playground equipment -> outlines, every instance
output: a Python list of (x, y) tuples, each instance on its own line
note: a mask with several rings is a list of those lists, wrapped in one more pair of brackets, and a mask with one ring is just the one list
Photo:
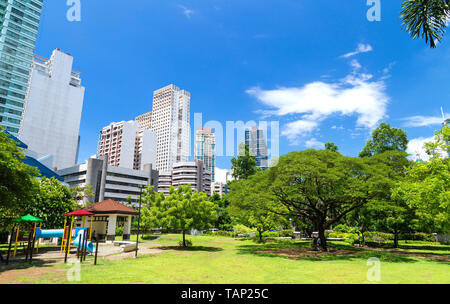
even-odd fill
[[(96, 247), (91, 241), (92, 237), (92, 223), (94, 214), (81, 209), (65, 215), (64, 228), (60, 229), (42, 230), (42, 224), (43, 220), (29, 214), (18, 219), (13, 220), (14, 223), (11, 234), (6, 262), (8, 265), (10, 256), (12, 249), (12, 245), (14, 241), (13, 255), (16, 256), (18, 247), (21, 243), (26, 255), (26, 260), (32, 261), (32, 255), (37, 240), (36, 254), (38, 252), (40, 239), (61, 238), (61, 253), (65, 250), (65, 262), (67, 262), (67, 256), (70, 252), (70, 248), (72, 243), (73, 236), (73, 245), (77, 247), (77, 256), (83, 256), (80, 261), (85, 260), (87, 251), (88, 252), (97, 254), (98, 243)], [(81, 217), (83, 227), (74, 229), (74, 222), (76, 217)], [(90, 217), (90, 227), (86, 227), (86, 217)]]

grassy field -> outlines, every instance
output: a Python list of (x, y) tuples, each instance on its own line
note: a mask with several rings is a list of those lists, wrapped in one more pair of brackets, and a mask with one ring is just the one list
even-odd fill
[[(276, 241), (260, 244), (250, 240), (240, 240), (231, 238), (206, 236), (190, 237), (195, 247), (186, 250), (178, 248), (179, 235), (165, 235), (158, 239), (140, 245), (154, 249), (156, 253), (134, 259), (110, 260), (100, 259), (97, 266), (92, 265), (92, 258), (88, 258), (88, 262), (81, 266), (81, 283), (167, 283), (171, 284), (188, 283), (279, 283), (283, 284), (302, 283), (450, 283), (450, 246), (435, 244), (402, 244), (414, 248), (394, 251), (382, 249), (370, 250), (354, 248), (342, 243), (335, 243), (338, 250), (334, 253), (317, 254), (309, 250), (310, 243), (299, 241)], [(12, 282), (31, 283), (69, 283), (66, 278), (67, 266), (63, 264), (46, 267), (40, 274), (27, 276), (25, 271), (22, 276), (16, 276)], [(381, 261), (381, 282), (368, 282), (367, 275), (369, 268), (366, 261), (373, 256)], [(40, 268), (36, 266), (25, 270), (32, 271)]]

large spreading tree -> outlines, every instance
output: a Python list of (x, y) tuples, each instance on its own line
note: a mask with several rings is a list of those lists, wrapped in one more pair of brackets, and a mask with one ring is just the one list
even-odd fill
[(237, 157), (233, 157), (231, 161), (232, 163), (232, 175), (236, 180), (246, 179), (257, 172), (255, 156), (251, 155), (248, 144), (241, 143), (239, 147), (239, 153)]
[(304, 220), (312, 223), (319, 233), (322, 249), (327, 250), (325, 231), (333, 225), (337, 224), (348, 214), (354, 210), (381, 196), (390, 189), (390, 182), (386, 172), (388, 172), (386, 165), (379, 157), (374, 157), (369, 163), (366, 159), (343, 156), (339, 153), (326, 150), (308, 150), (299, 152), (292, 152), (280, 158), (278, 165), (268, 171), (270, 187), (266, 188), (279, 204), (280, 208), (272, 210), (277, 214)]

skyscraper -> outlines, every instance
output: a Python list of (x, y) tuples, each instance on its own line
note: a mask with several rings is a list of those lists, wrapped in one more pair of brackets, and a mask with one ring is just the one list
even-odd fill
[(254, 127), (250, 130), (245, 130), (245, 143), (249, 148), (250, 155), (255, 156), (256, 166), (261, 168), (264, 170), (268, 168), (268, 153), (267, 144), (263, 130), (259, 130), (257, 127)]
[(190, 127), (190, 93), (172, 84), (154, 92), (151, 125), (152, 131), (154, 131), (157, 137), (157, 152), (156, 169), (160, 171), (171, 171), (174, 163), (181, 162), (187, 162), (189, 157)]
[(35, 46), (43, 3), (43, 0), (29, 0), (25, 1), (7, 0), (2, 0), (0, 3), (0, 125), (13, 135), (18, 136), (28, 84), (28, 80)]
[(205, 129), (200, 127), (196, 132), (195, 137), (194, 159), (203, 161), (205, 169), (211, 172), (211, 177), (212, 181), (215, 181), (215, 135), (212, 129)]
[(52, 168), (63, 169), (76, 164), (79, 144), (79, 133), (85, 89), (81, 84), (81, 73), (72, 69), (74, 58), (56, 48), (49, 59), (35, 55), (32, 63), (28, 90), (26, 95), (24, 109), (20, 126), (19, 138), (28, 143), (29, 149), (37, 153), (40, 157), (53, 156)]

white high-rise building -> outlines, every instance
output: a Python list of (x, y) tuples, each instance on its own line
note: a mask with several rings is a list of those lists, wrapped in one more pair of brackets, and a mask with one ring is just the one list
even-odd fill
[(151, 127), (157, 137), (157, 150), (156, 169), (160, 171), (171, 171), (174, 163), (181, 162), (187, 162), (189, 155), (190, 131), (190, 93), (184, 90), (180, 90), (176, 85), (169, 85), (154, 92), (152, 113), (151, 116)]
[(85, 89), (81, 84), (80, 73), (72, 69), (73, 61), (73, 56), (56, 49), (49, 60), (45, 58), (35, 55), (31, 67), (29, 83), (19, 133), (19, 138), (28, 144), (30, 150), (36, 152), (39, 158), (53, 157), (53, 168), (61, 169), (75, 165), (77, 161), (79, 144), (79, 132)]
[(151, 164), (155, 167), (156, 159), (156, 135), (150, 130), (140, 129), (140, 124), (136, 121), (120, 122), (112, 123), (101, 130), (97, 152), (97, 157), (108, 155), (108, 165), (138, 170), (142, 170), (143, 166), (147, 164)]

